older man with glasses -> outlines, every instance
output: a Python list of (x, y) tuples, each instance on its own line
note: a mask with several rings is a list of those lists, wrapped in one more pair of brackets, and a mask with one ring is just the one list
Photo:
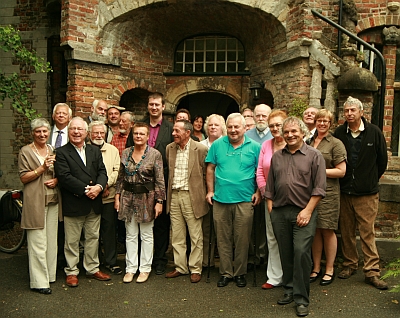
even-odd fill
[[(218, 287), (224, 287), (235, 277), (237, 287), (245, 287), (247, 283), (245, 277), (247, 270), (247, 261), (253, 218), (253, 206), (259, 204), (261, 197), (256, 184), (255, 175), (261, 145), (245, 135), (245, 119), (240, 113), (233, 113), (227, 117), (227, 136), (222, 137), (212, 143), (205, 161), (208, 165), (206, 178), (208, 191), (206, 198), (209, 204), (213, 205), (213, 214), (220, 260), (220, 272), (221, 276), (217, 284)], [(235, 246), (234, 262), (232, 252), (233, 242)]]

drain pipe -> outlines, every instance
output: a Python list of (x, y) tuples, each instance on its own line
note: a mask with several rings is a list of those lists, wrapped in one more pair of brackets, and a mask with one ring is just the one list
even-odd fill
[(373, 51), (381, 62), (382, 69), (381, 72), (381, 80), (380, 101), (379, 105), (380, 107), (379, 112), (378, 125), (382, 130), (383, 126), (383, 118), (385, 101), (386, 79), (386, 64), (383, 55), (375, 48), (371, 45), (349, 31), (321, 14), (313, 9), (311, 9), (312, 14), (327, 23), (334, 27), (338, 30), (344, 33), (354, 40), (362, 44), (370, 50)]
[[(339, 5), (338, 22), (341, 27), (342, 25), (342, 18), (343, 4), (343, 0), (341, 0), (339, 1)], [(338, 43), (337, 54), (340, 58), (341, 52), (341, 37), (342, 33), (340, 29), (338, 31)]]

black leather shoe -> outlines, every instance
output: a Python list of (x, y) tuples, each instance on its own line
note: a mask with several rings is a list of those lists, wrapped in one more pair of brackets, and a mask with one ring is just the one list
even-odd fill
[[(320, 283), (321, 286), (326, 286), (332, 283), (334, 279), (334, 272), (333, 274), (329, 274), (325, 273), (322, 277)], [(325, 276), (329, 276), (331, 278), (327, 280), (322, 278)]]
[(291, 294), (285, 294), (283, 298), (277, 301), (277, 304), (282, 305), (286, 305), (291, 303), (292, 301), (293, 303), (293, 295)]
[(308, 315), (309, 313), (309, 311), (308, 307), (302, 304), (298, 304), (296, 307), (296, 312), (297, 316), (302, 317), (304, 317)]
[(217, 286), (220, 287), (224, 287), (228, 285), (232, 280), (233, 279), (225, 276), (221, 276), (221, 277), (217, 283)]
[(319, 272), (312, 271), (311, 274), (316, 274), (316, 276), (310, 276), (310, 283), (312, 283), (316, 281), (320, 276), (321, 275), (321, 271)]
[(245, 287), (247, 283), (247, 282), (244, 275), (238, 275), (240, 276), (236, 276), (235, 279), (237, 287)]
[(156, 275), (163, 275), (165, 272), (165, 265), (163, 264), (157, 264), (156, 269)]
[(52, 293), (52, 290), (49, 288), (31, 288), (31, 290), (37, 292), (41, 294), (47, 294), (47, 295)]

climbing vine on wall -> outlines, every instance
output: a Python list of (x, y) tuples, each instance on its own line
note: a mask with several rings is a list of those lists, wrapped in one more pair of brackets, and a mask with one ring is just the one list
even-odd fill
[[(7, 98), (9, 98), (13, 107), (20, 113), (26, 116), (30, 120), (40, 116), (34, 108), (33, 110), (28, 94), (31, 90), (31, 84), (30, 80), (20, 74), (15, 73), (7, 74), (2, 70), (0, 70), (0, 106), (3, 107), (3, 101)], [(0, 49), (6, 52), (10, 52), (15, 58), (17, 63), (23, 68), (32, 69), (32, 72), (39, 73), (46, 73), (51, 71), (50, 64), (42, 58), (37, 56), (36, 52), (32, 50), (28, 50), (24, 45), (18, 30), (10, 26), (0, 26)]]

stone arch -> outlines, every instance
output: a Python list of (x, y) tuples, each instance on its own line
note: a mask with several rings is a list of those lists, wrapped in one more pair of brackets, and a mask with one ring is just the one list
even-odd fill
[[(133, 10), (155, 4), (162, 4), (166, 6), (173, 5), (176, 1), (166, 0), (140, 0), (136, 1), (126, 0), (100, 0), (98, 8), (98, 24), (100, 28), (104, 28), (108, 23), (121, 16)], [(285, 16), (288, 10), (288, 5), (292, 0), (283, 0), (261, 1), (255, 3), (251, 0), (231, 0), (225, 2), (230, 2), (234, 4), (238, 4), (252, 7), (271, 14), (277, 19), (282, 20), (282, 16)]]
[(182, 98), (188, 95), (203, 92), (213, 92), (223, 94), (228, 96), (232, 98), (240, 106), (242, 101), (241, 88), (230, 81), (225, 79), (208, 78), (208, 83), (197, 79), (192, 79), (179, 81), (168, 89), (165, 94), (166, 100), (166, 106), (165, 111), (169, 113), (175, 113), (177, 106)]
[(392, 25), (400, 25), (400, 16), (398, 15), (387, 15), (385, 16), (379, 16), (364, 18), (358, 21), (356, 28), (357, 33), (359, 33), (368, 29), (376, 27)]

